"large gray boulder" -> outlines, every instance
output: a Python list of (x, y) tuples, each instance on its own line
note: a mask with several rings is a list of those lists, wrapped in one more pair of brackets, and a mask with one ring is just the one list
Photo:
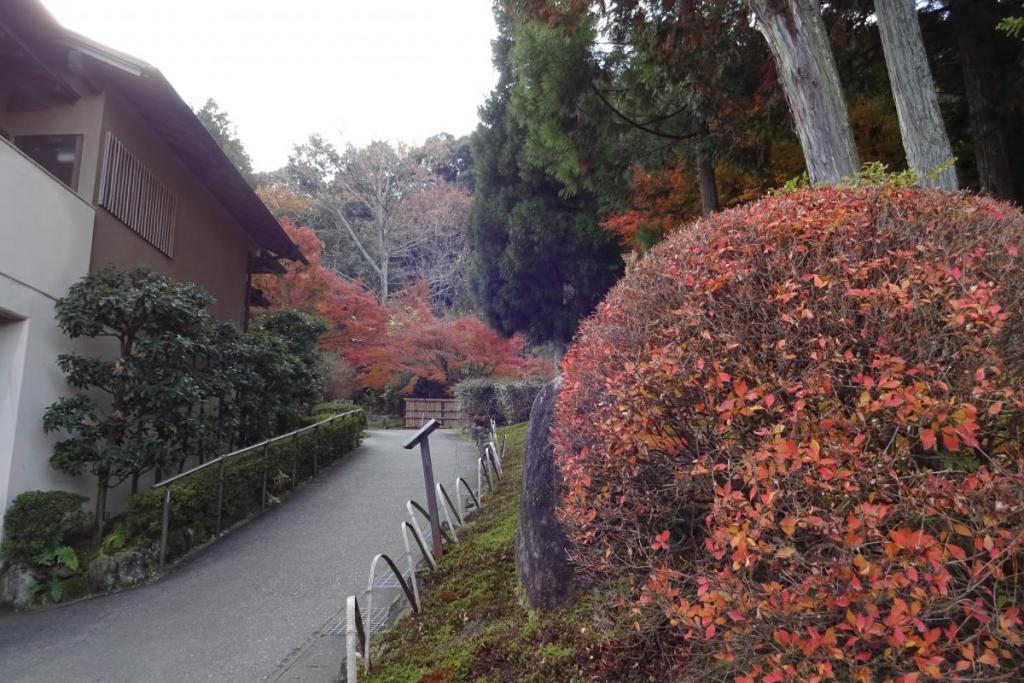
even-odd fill
[(559, 501), (561, 484), (560, 474), (554, 463), (550, 436), (554, 407), (561, 384), (560, 377), (542, 389), (532, 406), (525, 444), (523, 486), (516, 543), (516, 560), (518, 576), (530, 605), (538, 609), (551, 609), (567, 604), (573, 592), (574, 570), (567, 554), (568, 540), (564, 531), (555, 517), (555, 509)]
[(156, 573), (157, 554), (153, 546), (114, 553), (110, 555), (102, 553), (91, 561), (86, 572), (88, 584), (93, 592), (100, 593), (135, 586), (143, 583)]
[(10, 605), (17, 609), (24, 609), (32, 606), (35, 600), (36, 590), (36, 581), (31, 568), (18, 563), (6, 564), (0, 570), (0, 605)]

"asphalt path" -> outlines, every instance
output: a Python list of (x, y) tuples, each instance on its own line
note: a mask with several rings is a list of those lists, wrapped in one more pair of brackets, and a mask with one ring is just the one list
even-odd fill
[[(0, 618), (0, 680), (4, 683), (150, 683), (194, 681), (278, 681), (290, 663), (344, 607), (345, 597), (365, 589), (370, 560), (378, 551), (400, 556), (404, 551), (400, 529), (407, 499), (425, 500), (419, 453), (401, 448), (412, 430), (370, 430), (364, 444), (276, 506), (178, 564), (159, 580), (142, 587), (36, 612), (13, 614)], [(460, 460), (471, 461), (472, 446), (452, 432), (438, 431), (430, 437), (436, 479), (450, 486)]]

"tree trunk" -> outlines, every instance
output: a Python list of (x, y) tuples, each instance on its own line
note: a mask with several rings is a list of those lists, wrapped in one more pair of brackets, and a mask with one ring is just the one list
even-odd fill
[(944, 124), (926, 54), (914, 0), (875, 0), (875, 10), (892, 91), (897, 110), (902, 140), (909, 166), (917, 176), (919, 185), (953, 191), (957, 190), (958, 186), (951, 148)]
[(561, 366), (563, 361), (567, 346), (565, 342), (556, 339), (551, 341), (552, 347), (553, 376), (557, 377), (561, 372)]
[(713, 152), (704, 141), (698, 141), (696, 148), (696, 156), (699, 185), (703, 216), (709, 216), (719, 210), (719, 200), (714, 165)]
[(94, 527), (95, 541), (97, 545), (102, 543), (106, 510), (107, 494), (109, 483), (109, 477), (104, 474), (98, 477)]
[(817, 0), (747, 0), (757, 19), (758, 28), (764, 36), (773, 55), (786, 98), (793, 116), (796, 130), (801, 143), (810, 179), (813, 184), (832, 183), (854, 177), (860, 167), (842, 89)]
[(962, 69), (980, 186), (982, 191), (999, 198), (1010, 200), (1014, 198), (1013, 174), (1003, 131), (1000, 126), (995, 106), (995, 94), (992, 79), (995, 61), (991, 42), (998, 37), (994, 27), (998, 20), (979, 0), (956, 0), (952, 5), (954, 26), (958, 27), (958, 51)]

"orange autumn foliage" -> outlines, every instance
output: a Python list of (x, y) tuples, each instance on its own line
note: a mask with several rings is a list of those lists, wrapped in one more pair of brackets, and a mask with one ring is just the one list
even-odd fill
[(339, 355), (363, 374), (369, 370), (373, 360), (370, 350), (383, 344), (387, 329), (387, 317), (374, 296), (364, 288), (360, 282), (347, 280), (321, 263), (322, 243), (312, 228), (300, 227), (285, 218), (281, 226), (299, 247), (309, 263), (287, 262), (285, 276), (261, 275), (254, 278), (254, 285), (262, 290), (271, 302), (273, 309), (294, 308), (321, 316), (328, 324), (328, 330), (321, 342), (321, 348)]
[(649, 172), (637, 165), (633, 171), (631, 194), (631, 210), (611, 216), (602, 223), (603, 228), (616, 234), (622, 244), (636, 251), (643, 251), (659, 241), (667, 234), (701, 213), (699, 192), (694, 177), (678, 166), (654, 172)]
[(1024, 334), (1024, 215), (1009, 205), (974, 196), (877, 186), (864, 189), (817, 189), (773, 197), (716, 215), (674, 232), (633, 267), (583, 326), (567, 358), (552, 440), (567, 492), (559, 513), (573, 541), (572, 553), (584, 574), (631, 588), (616, 605), (615, 616), (638, 634), (636, 666), (654, 666), (664, 680), (729, 680), (738, 683), (797, 681), (1021, 680), (1024, 663), (1024, 363), (1020, 352)]
[(389, 319), (387, 345), (376, 351), (378, 359), (366, 381), (367, 388), (380, 389), (400, 378), (404, 378), (403, 393), (410, 393), (420, 379), (441, 387), (449, 396), (451, 387), (461, 380), (474, 377), (527, 377), (550, 372), (550, 367), (527, 358), (524, 339), (519, 335), (506, 339), (475, 316), (453, 318), (438, 318), (432, 313), (429, 288), (425, 283), (419, 282), (402, 289), (388, 304)]
[(451, 319), (437, 317), (432, 310), (429, 287), (423, 282), (412, 283), (395, 294), (384, 308), (360, 282), (346, 280), (320, 262), (322, 243), (313, 230), (284, 220), (281, 225), (306, 257), (309, 264), (289, 262), (284, 276), (260, 275), (253, 280), (272, 303), (273, 309), (295, 308), (324, 317), (330, 327), (321, 342), (322, 350), (339, 355), (356, 370), (355, 380), (361, 388), (379, 391), (390, 385), (401, 384), (402, 393), (411, 393), (419, 379), (427, 380), (449, 394), (452, 384), (469, 377), (521, 377), (550, 375), (550, 364), (528, 357), (522, 337), (505, 338), (474, 316)]

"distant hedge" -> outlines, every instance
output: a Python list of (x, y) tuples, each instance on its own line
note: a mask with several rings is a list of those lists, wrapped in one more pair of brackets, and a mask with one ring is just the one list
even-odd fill
[[(260, 449), (230, 459), (225, 466), (222, 523), (222, 530), (260, 510), (264, 470), (267, 474), (268, 501), (292, 489), (296, 482), (311, 478), (314, 472), (314, 459), (320, 468), (336, 461), (359, 445), (366, 425), (366, 415), (358, 412), (272, 445), (267, 455)], [(172, 485), (168, 558), (180, 556), (191, 547), (212, 537), (216, 528), (218, 498), (219, 468), (214, 466)], [(134, 495), (118, 527), (130, 545), (141, 546), (160, 538), (163, 488), (153, 488)], [(321, 420), (331, 415), (320, 415)]]
[(315, 424), (335, 415), (353, 411), (360, 411), (358, 415), (362, 420), (362, 426), (364, 430), (367, 426), (367, 418), (365, 413), (361, 407), (354, 403), (345, 401), (327, 401), (329, 402), (318, 403), (312, 407), (310, 416), (304, 419), (304, 423), (307, 425)]
[(498, 425), (517, 424), (528, 420), (531, 407), (536, 396), (548, 380), (544, 379), (510, 380), (474, 379), (458, 383), (454, 388), (455, 397), (459, 400), (461, 408), (472, 421), (483, 421), (493, 418)]

